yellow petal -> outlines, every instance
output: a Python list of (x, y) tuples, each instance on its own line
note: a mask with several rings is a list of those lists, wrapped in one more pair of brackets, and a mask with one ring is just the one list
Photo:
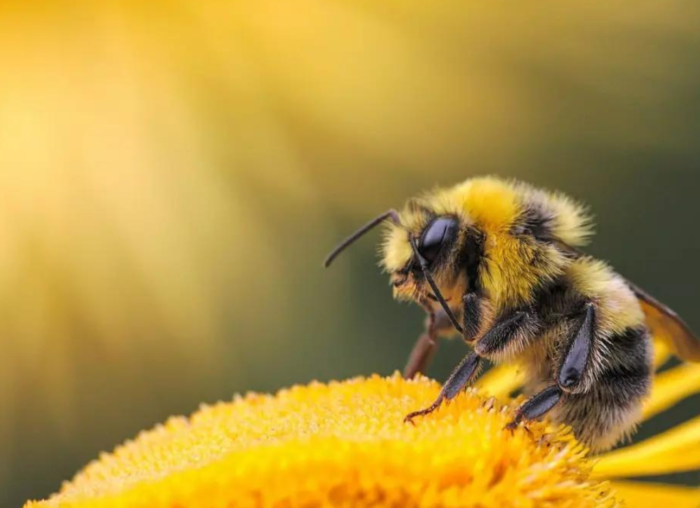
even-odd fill
[(669, 370), (656, 376), (654, 380), (652, 395), (645, 405), (644, 410), (644, 418), (645, 420), (667, 409), (684, 398), (700, 391), (700, 364), (692, 364), (688, 363)]
[(601, 456), (594, 469), (594, 475), (608, 478), (628, 476), (642, 476), (686, 471), (700, 468), (700, 416), (661, 434), (635, 445), (610, 452)]
[(661, 507), (676, 508), (697, 508), (700, 504), (700, 491), (698, 488), (636, 482), (612, 482), (612, 487), (616, 494), (617, 498), (625, 502), (628, 507), (633, 508), (657, 508)]
[(479, 378), (475, 386), (481, 391), (498, 398), (506, 398), (514, 391), (522, 386), (524, 382), (524, 374), (522, 370), (515, 365), (511, 365), (501, 364), (492, 368)]
[(658, 339), (654, 341), (654, 365), (656, 369), (657, 369), (664, 365), (671, 355), (670, 349), (666, 342)]

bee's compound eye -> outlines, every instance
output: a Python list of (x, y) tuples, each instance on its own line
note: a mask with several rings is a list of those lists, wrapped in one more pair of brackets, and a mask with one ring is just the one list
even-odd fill
[(422, 257), (430, 263), (434, 261), (439, 253), (442, 245), (454, 237), (457, 226), (455, 218), (439, 217), (431, 222), (425, 229), (422, 235), (418, 249)]

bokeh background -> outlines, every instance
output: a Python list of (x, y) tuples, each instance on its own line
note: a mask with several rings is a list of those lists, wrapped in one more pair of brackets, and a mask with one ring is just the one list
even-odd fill
[[(0, 2), (0, 506), (20, 506), (25, 499), (47, 496), (91, 458), (173, 414), (191, 413), (201, 403), (231, 398), (236, 391), (274, 390), (287, 385), (377, 372), (387, 374), (402, 367), (423, 320), (420, 309), (393, 303), (386, 279), (376, 267), (376, 234), (354, 247), (328, 272), (320, 263), (333, 244), (361, 223), (423, 189), (483, 174), (512, 176), (561, 190), (589, 203), (597, 217), (598, 233), (590, 249), (678, 310), (694, 328), (700, 329), (700, 242), (698, 235), (700, 174), (700, 3), (692, 0), (533, 2), (298, 0), (63, 2), (16, 1)], [(443, 347), (430, 374), (443, 379), (465, 349), (457, 341)], [(696, 401), (644, 426), (641, 437), (699, 410)], [(698, 483), (692, 473), (672, 480)]]

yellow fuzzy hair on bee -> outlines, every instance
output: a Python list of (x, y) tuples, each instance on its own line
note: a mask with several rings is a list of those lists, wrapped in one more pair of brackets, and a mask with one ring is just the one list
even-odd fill
[[(407, 238), (411, 234), (418, 235), (432, 216), (455, 216), (479, 229), (487, 235), (487, 241), (484, 247), (489, 267), (484, 282), (497, 308), (515, 301), (526, 301), (531, 298), (533, 286), (543, 279), (549, 279), (560, 274), (564, 261), (560, 253), (554, 249), (546, 249), (540, 254), (526, 244), (512, 238), (518, 221), (539, 220), (552, 237), (573, 246), (583, 245), (592, 232), (590, 218), (583, 207), (562, 194), (539, 190), (525, 183), (500, 179), (495, 177), (481, 177), (468, 180), (451, 188), (435, 190), (409, 202), (400, 213), (401, 226), (389, 223), (382, 250), (382, 265), (388, 273), (396, 273), (406, 266), (413, 253)], [(533, 264), (533, 256), (546, 256), (549, 262), (545, 264)]]

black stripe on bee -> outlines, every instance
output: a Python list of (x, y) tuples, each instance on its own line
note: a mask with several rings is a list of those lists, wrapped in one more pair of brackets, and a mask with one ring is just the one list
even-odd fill
[(482, 266), (482, 261), (484, 258), (484, 236), (482, 232), (473, 227), (467, 227), (463, 244), (456, 265), (457, 269), (465, 269), (470, 286), (469, 292), (481, 293), (480, 282), (479, 271)]
[(607, 360), (607, 367), (601, 371), (599, 378), (599, 384), (608, 389), (610, 393), (614, 393), (617, 399), (621, 401), (631, 401), (643, 396), (648, 392), (652, 373), (650, 362), (650, 350), (651, 346), (648, 333), (645, 327), (627, 328), (623, 333), (615, 334), (607, 340), (605, 349)]
[(564, 275), (542, 284), (535, 290), (534, 303), (537, 312), (547, 324), (555, 324), (567, 316), (577, 315), (582, 311), (585, 304), (585, 300), (572, 286), (570, 281)]
[(523, 209), (516, 220), (511, 227), (511, 233), (515, 236), (529, 235), (539, 241), (546, 242), (550, 242), (556, 238), (552, 233), (552, 224), (554, 217), (552, 214), (536, 204), (527, 204)]

